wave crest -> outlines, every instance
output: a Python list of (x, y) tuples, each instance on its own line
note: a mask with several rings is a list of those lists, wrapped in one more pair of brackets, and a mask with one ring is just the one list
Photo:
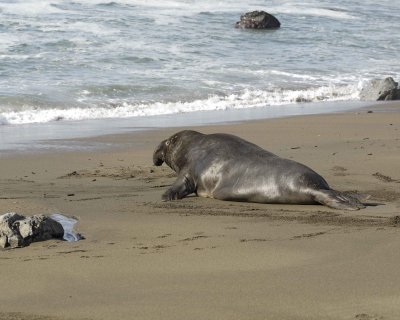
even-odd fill
[(358, 99), (360, 90), (359, 86), (337, 86), (331, 85), (317, 88), (301, 90), (287, 90), (279, 89), (266, 91), (264, 90), (245, 90), (241, 92), (224, 96), (213, 95), (205, 99), (201, 99), (190, 101), (139, 103), (134, 103), (127, 101), (123, 101), (116, 99), (111, 99), (104, 105), (89, 106), (68, 108), (42, 108), (35, 106), (25, 106), (23, 110), (17, 111), (0, 112), (0, 124), (11, 124), (15, 125), (33, 123), (43, 123), (62, 120), (71, 121), (94, 119), (121, 118), (151, 116), (202, 111), (225, 110), (264, 107), (275, 105), (282, 105), (296, 103), (323, 101), (333, 101), (354, 100)]

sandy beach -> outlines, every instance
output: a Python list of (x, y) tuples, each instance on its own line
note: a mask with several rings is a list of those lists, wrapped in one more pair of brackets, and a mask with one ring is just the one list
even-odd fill
[(305, 164), (321, 174), (333, 188), (342, 191), (355, 191), (371, 195), (367, 209), (353, 212), (336, 210), (316, 205), (281, 205), (227, 202), (191, 196), (180, 201), (162, 202), (161, 195), (175, 179), (175, 173), (167, 166), (157, 167), (152, 166), (152, 152), (159, 142), (182, 128), (172, 128), (75, 140), (82, 144), (98, 142), (116, 146), (94, 151), (49, 152), (4, 155), (0, 157), (0, 213), (44, 214), (61, 213), (79, 218), (78, 229), (87, 239), (73, 243), (57, 240), (35, 243), (25, 248), (0, 251), (0, 320), (25, 320), (186, 319), (241, 319), (289, 319), (355, 319), (359, 320), (398, 319), (400, 314), (400, 171), (400, 103), (344, 113), (303, 116), (190, 128), (206, 133), (222, 132), (234, 134), (259, 145), (276, 154)]

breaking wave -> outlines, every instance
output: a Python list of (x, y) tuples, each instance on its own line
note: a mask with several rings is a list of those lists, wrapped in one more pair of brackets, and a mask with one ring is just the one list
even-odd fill
[(0, 112), (0, 124), (5, 125), (9, 124), (14, 125), (34, 123), (43, 123), (55, 121), (73, 121), (94, 119), (121, 118), (152, 116), (203, 111), (226, 110), (263, 107), (299, 103), (325, 101), (333, 101), (358, 100), (362, 84), (360, 83), (356, 85), (336, 86), (336, 85), (300, 90), (285, 90), (281, 89), (269, 90), (246, 90), (228, 95), (223, 96), (215, 95), (210, 96), (205, 99), (200, 99), (189, 101), (138, 103), (131, 102), (127, 99), (109, 99), (105, 102), (100, 104), (89, 104), (77, 107), (40, 107), (33, 105), (26, 104), (19, 111), (6, 111)]

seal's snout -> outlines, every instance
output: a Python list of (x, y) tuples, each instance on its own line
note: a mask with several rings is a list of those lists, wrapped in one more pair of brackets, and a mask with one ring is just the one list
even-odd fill
[(165, 156), (164, 151), (165, 141), (162, 141), (157, 147), (154, 152), (153, 155), (153, 164), (157, 166), (161, 166), (164, 162), (165, 160)]
[(162, 165), (164, 161), (163, 160), (159, 158), (154, 158), (153, 156), (153, 162), (155, 166), (160, 166)]

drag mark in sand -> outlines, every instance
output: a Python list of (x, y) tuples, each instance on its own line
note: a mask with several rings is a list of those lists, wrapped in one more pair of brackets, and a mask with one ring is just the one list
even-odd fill
[(245, 238), (238, 240), (242, 243), (251, 242), (260, 242), (277, 241), (296, 240), (311, 238), (314, 238), (328, 233), (335, 229), (331, 229), (331, 230), (316, 232), (310, 233), (306, 233), (288, 238), (278, 238), (274, 239), (270, 238), (251, 238), (247, 239)]
[[(207, 201), (202, 201), (196, 198), (190, 199), (189, 198), (183, 201), (162, 203), (158, 202), (145, 202), (144, 206), (150, 206), (154, 208), (154, 213), (164, 214), (167, 212), (189, 216), (193, 215), (198, 216), (222, 216), (244, 218), (256, 218), (267, 219), (273, 221), (282, 221), (315, 224), (338, 226), (356, 226), (363, 227), (394, 226), (390, 217), (361, 215), (352, 215), (346, 212), (330, 211), (321, 210), (317, 207), (307, 206), (307, 208), (287, 209), (276, 205), (262, 204), (255, 207), (255, 204), (226, 204), (226, 202), (215, 202), (213, 206), (204, 204)], [(400, 193), (389, 193), (385, 191), (380, 195), (391, 199), (384, 199), (389, 201), (400, 199)], [(380, 194), (366, 191), (375, 198)]]
[(189, 241), (193, 241), (201, 239), (209, 238), (208, 236), (198, 235), (196, 236), (195, 236), (187, 238), (180, 240), (178, 240), (184, 242)]
[[(31, 314), (24, 313), (18, 312), (0, 312), (0, 319), (3, 320), (71, 320), (71, 318), (63, 318), (52, 316), (47, 316)], [(92, 320), (88, 318), (75, 318), (74, 316), (74, 320)]]
[(321, 232), (309, 233), (296, 236), (294, 236), (289, 240), (293, 240), (305, 238), (312, 238), (323, 235), (327, 233), (327, 231), (323, 231), (325, 232)]
[(172, 235), (173, 234), (168, 233), (166, 234), (164, 234), (157, 237), (159, 239), (167, 238), (168, 237)]
[(243, 242), (260, 242), (273, 241), (272, 239), (260, 238), (256, 238), (252, 239), (241, 239), (238, 241)]
[(385, 182), (393, 182), (400, 183), (400, 180), (398, 179), (394, 179), (389, 176), (383, 174), (378, 172), (375, 173), (371, 175), (373, 176), (379, 180)]
[(87, 250), (77, 249), (78, 250), (62, 251), (56, 252), (59, 254), (66, 254), (79, 253), (83, 253), (87, 252)]
[(383, 320), (386, 319), (382, 316), (375, 315), (371, 315), (364, 313), (360, 314), (357, 314), (354, 319), (357, 320)]

